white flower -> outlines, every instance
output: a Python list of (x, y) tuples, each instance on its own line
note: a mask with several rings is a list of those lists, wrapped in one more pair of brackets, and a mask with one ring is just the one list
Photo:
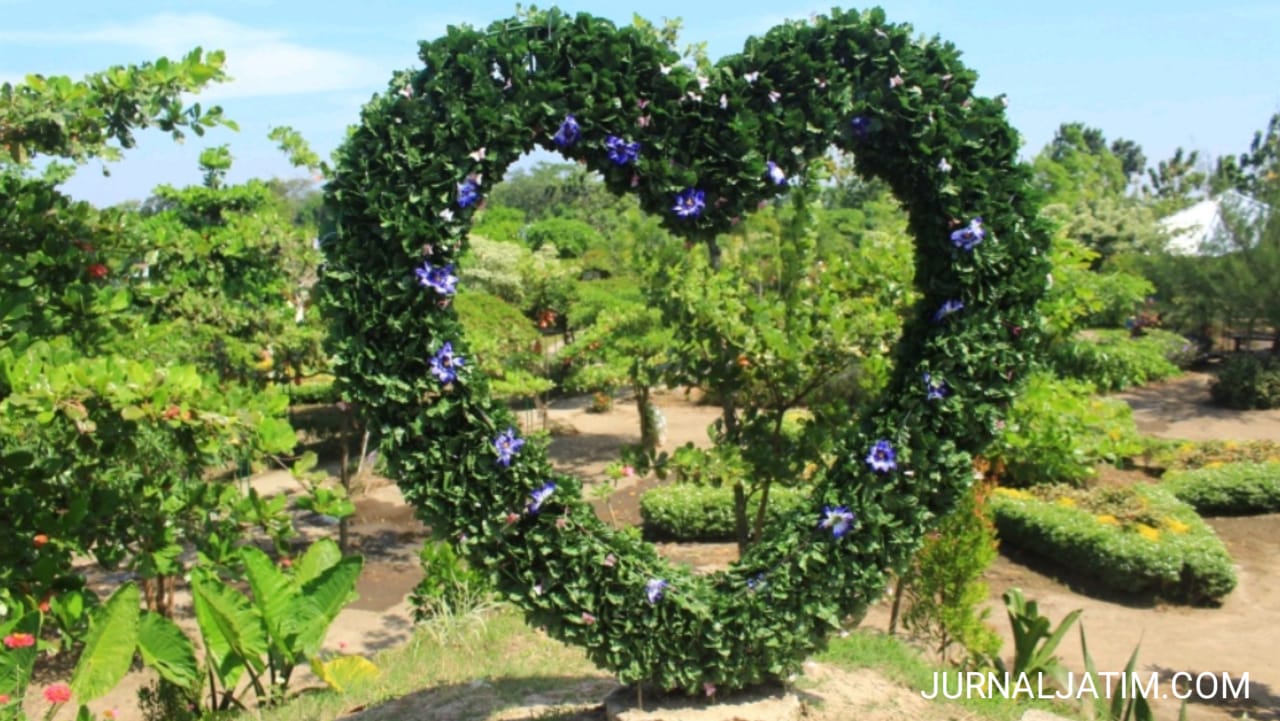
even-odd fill
[(757, 71), (747, 73), (742, 76), (749, 83), (754, 84), (758, 80), (760, 73)]
[(486, 155), (486, 147), (482, 147), (468, 155), (475, 161), (480, 161), (485, 159)]
[(405, 85), (399, 92), (399, 94), (406, 98), (413, 98), (413, 90), (411, 86)]
[(439, 217), (446, 221), (452, 221), (454, 217), (453, 210), (446, 208), (439, 213)]
[(728, 100), (726, 94), (722, 94), (719, 99), (719, 107), (722, 109), (727, 109), (728, 105)]
[(709, 84), (709, 78), (700, 75), (696, 77), (700, 90), (705, 91)]
[(771, 102), (776, 104), (781, 98), (781, 93), (777, 91), (770, 91), (768, 95)]
[(937, 166), (939, 171), (943, 173), (948, 173), (951, 171), (952, 167), (945, 158), (941, 158)]

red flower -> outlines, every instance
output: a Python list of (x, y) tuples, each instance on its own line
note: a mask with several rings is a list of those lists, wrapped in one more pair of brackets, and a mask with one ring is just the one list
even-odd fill
[(33, 543), (37, 549), (47, 544), (50, 538), (45, 534), (41, 533), (42, 534), (36, 534), (33, 538)]
[(72, 696), (72, 692), (69, 686), (65, 683), (61, 682), (57, 682), (46, 687), (43, 692), (44, 697), (50, 704), (62, 704), (68, 702)]
[(88, 266), (88, 273), (91, 278), (96, 279), (101, 279), (108, 275), (109, 269), (103, 264), (99, 263), (95, 263)]
[(11, 698), (8, 694), (0, 694), (0, 706), (6, 705), (10, 702)]
[(4, 637), (3, 642), (6, 647), (10, 649), (30, 647), (35, 644), (35, 639), (33, 635), (26, 633), (16, 632)]

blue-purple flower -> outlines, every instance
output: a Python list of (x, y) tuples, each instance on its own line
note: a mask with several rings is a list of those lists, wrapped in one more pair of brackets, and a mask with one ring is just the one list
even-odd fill
[(530, 493), (531, 500), (527, 507), (529, 514), (535, 514), (539, 512), (544, 504), (553, 494), (555, 490), (555, 482), (549, 482)]
[(663, 596), (665, 590), (669, 584), (666, 580), (654, 578), (646, 582), (645, 590), (646, 598), (650, 604), (656, 604)]
[(985, 232), (982, 228), (982, 219), (979, 217), (971, 220), (969, 225), (951, 233), (951, 240), (955, 245), (963, 250), (970, 251), (985, 238)]
[(474, 204), (480, 199), (479, 184), (473, 176), (470, 176), (457, 185), (457, 202), (460, 207), (465, 208)]
[(581, 133), (579, 125), (573, 115), (569, 114), (564, 119), (553, 137), (553, 140), (559, 148), (566, 148), (576, 143), (580, 137)]
[(457, 379), (457, 370), (463, 367), (465, 360), (463, 356), (455, 354), (451, 342), (446, 342), (431, 360), (430, 367), (431, 373), (443, 384), (451, 383)]
[(509, 427), (506, 431), (498, 435), (493, 442), (493, 446), (497, 454), (497, 462), (501, 465), (505, 467), (509, 466), (514, 455), (522, 448), (526, 441), (516, 436), (514, 428)]
[(942, 304), (932, 317), (935, 322), (941, 322), (951, 315), (958, 312), (964, 308), (963, 302), (956, 300), (948, 300)]
[(870, 130), (870, 120), (865, 116), (860, 115), (855, 117), (851, 120), (851, 124), (854, 135), (859, 138), (864, 138)]
[(941, 381), (934, 382), (930, 373), (923, 373), (923, 378), (926, 389), (928, 400), (942, 400), (949, 392), (949, 388), (945, 382)]
[(698, 218), (705, 207), (705, 192), (695, 188), (687, 188), (676, 195), (675, 204), (672, 209), (680, 218)]
[(831, 530), (833, 537), (840, 538), (850, 530), (855, 520), (855, 514), (845, 506), (832, 507), (827, 505), (823, 511), (820, 523), (820, 528)]
[(605, 145), (608, 152), (608, 156), (616, 165), (625, 165), (633, 163), (637, 160), (641, 147), (639, 142), (629, 142), (617, 136), (610, 135), (606, 138)]
[(762, 571), (747, 579), (746, 583), (748, 590), (755, 592), (764, 588), (767, 583), (765, 575)]
[(436, 266), (424, 262), (424, 266), (415, 270), (420, 285), (430, 288), (440, 295), (449, 296), (456, 294), (456, 285), (458, 278), (454, 273), (454, 265), (450, 264), (443, 266)]
[(891, 445), (887, 440), (880, 439), (875, 443), (865, 460), (875, 472), (885, 473), (897, 469), (896, 454)]
[(773, 160), (767, 161), (767, 167), (766, 176), (776, 185), (784, 185), (787, 181), (786, 174)]

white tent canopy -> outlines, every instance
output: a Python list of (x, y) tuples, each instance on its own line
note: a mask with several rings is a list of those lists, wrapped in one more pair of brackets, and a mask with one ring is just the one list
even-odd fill
[(1220, 255), (1236, 247), (1229, 232), (1227, 219), (1232, 218), (1250, 223), (1267, 213), (1268, 206), (1233, 190), (1199, 202), (1160, 221), (1162, 228), (1169, 235), (1168, 252), (1180, 255)]

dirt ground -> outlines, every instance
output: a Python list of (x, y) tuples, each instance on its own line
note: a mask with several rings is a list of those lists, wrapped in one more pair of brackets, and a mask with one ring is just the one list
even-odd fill
[[(1219, 608), (1192, 608), (1117, 597), (1096, 590), (1084, 570), (1057, 568), (1004, 552), (988, 572), (990, 619), (1013, 649), (1000, 595), (1010, 587), (1020, 587), (1055, 622), (1074, 609), (1081, 609), (1091, 653), (1100, 671), (1122, 671), (1134, 647), (1140, 644), (1139, 669), (1169, 678), (1177, 671), (1227, 673), (1234, 679), (1249, 674), (1249, 701), (1196, 702), (1188, 709), (1191, 721), (1223, 721), (1242, 718), (1280, 721), (1280, 527), (1280, 514), (1253, 517), (1209, 519), (1237, 563), (1240, 584)], [(344, 611), (332, 628), (325, 646), (344, 653), (371, 653), (408, 641), (412, 634), (411, 610), (405, 596), (421, 578), (416, 556), (425, 532), (392, 484), (376, 480), (356, 501), (357, 513), (352, 530), (353, 549), (367, 558), (359, 586), (360, 599)], [(1192, 374), (1119, 395), (1133, 406), (1139, 429), (1154, 436), (1185, 439), (1280, 439), (1280, 411), (1226, 412), (1207, 405), (1209, 376)], [(557, 434), (549, 453), (558, 469), (576, 474), (590, 484), (606, 482), (604, 467), (617, 460), (621, 445), (638, 441), (638, 417), (634, 405), (620, 400), (609, 413), (588, 414), (584, 400), (556, 402), (547, 415)], [(868, 670), (852, 673), (813, 664), (806, 671), (808, 720), (833, 721), (855, 718), (888, 721), (924, 718), (937, 711), (919, 698), (920, 689), (905, 689)], [(493, 719), (550, 718), (579, 721), (604, 718), (598, 707), (608, 680), (589, 679), (571, 684), (553, 699), (530, 699), (527, 707), (494, 712)], [(688, 442), (709, 445), (706, 428), (717, 416), (716, 408), (699, 405), (679, 392), (667, 392), (657, 398), (666, 420), (666, 449)], [(660, 544), (659, 549), (671, 559), (708, 570), (720, 568), (737, 558), (731, 544)], [(622, 523), (639, 523), (638, 496), (657, 481), (624, 479), (607, 501), (595, 501), (600, 516)], [(438, 706), (420, 699), (390, 703), (352, 717), (362, 719), (444, 719), (460, 710), (455, 706)], [(1070, 670), (1083, 672), (1078, 634), (1073, 630), (1058, 650)], [(102, 702), (122, 710), (121, 719), (139, 718), (133, 714), (135, 681)], [(284, 472), (266, 475), (255, 484), (263, 490), (293, 491), (293, 482)], [(862, 626), (881, 629), (887, 628), (888, 603), (873, 606)], [(1177, 718), (1178, 704), (1172, 699), (1154, 702), (1158, 719)], [(332, 528), (316, 527), (308, 532), (332, 534)]]

